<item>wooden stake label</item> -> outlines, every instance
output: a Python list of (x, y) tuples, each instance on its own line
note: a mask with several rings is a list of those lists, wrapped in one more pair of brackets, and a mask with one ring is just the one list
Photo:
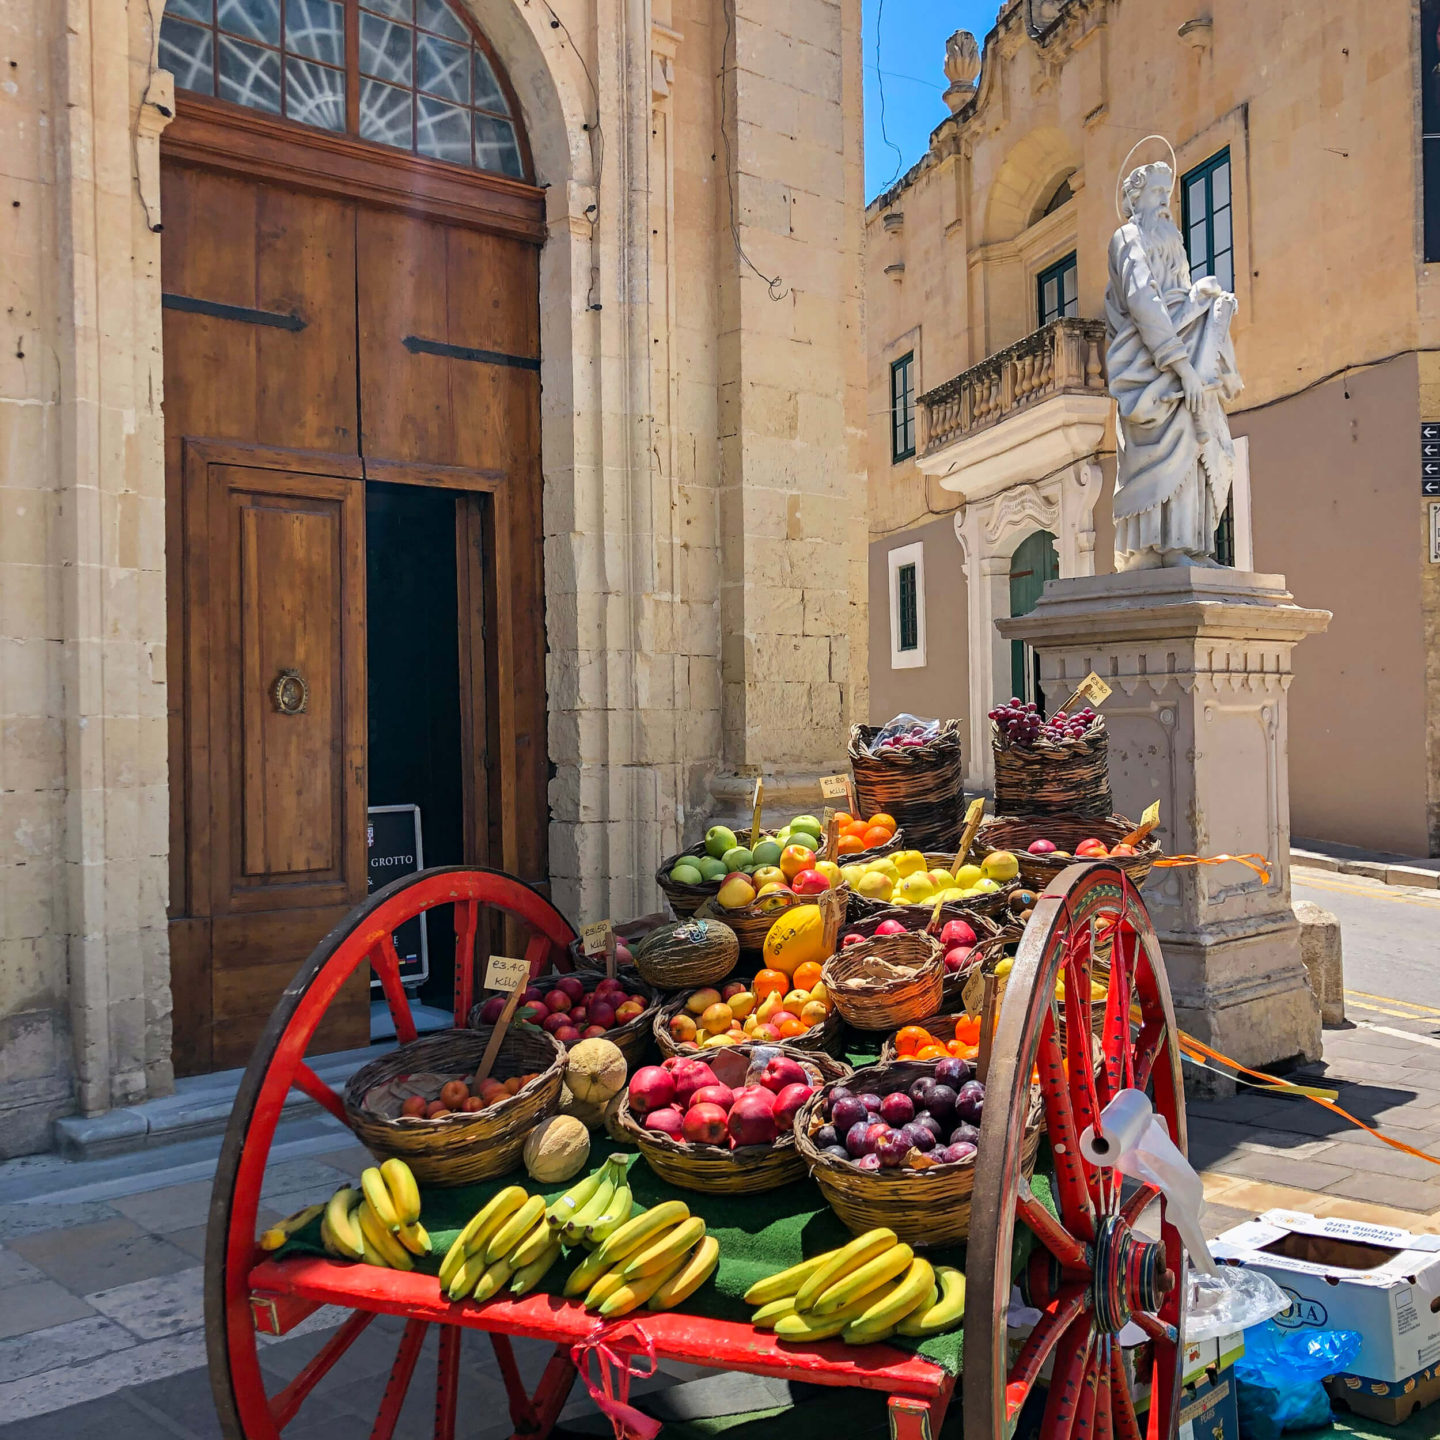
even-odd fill
[(1098, 707), (1113, 693), (1112, 688), (1096, 673), (1092, 671), (1079, 684), (1062, 709), (1067, 715), (1071, 713), (1077, 701), (1084, 697), (1094, 707)]
[(615, 934), (612, 920), (608, 918), (583, 927), (581, 931), (581, 942), (582, 954), (587, 958), (605, 957), (607, 975), (614, 979), (616, 966), (615, 957)]
[(506, 977), (510, 977), (511, 994), (498, 1020), (475, 1073), (474, 1083), (477, 1087), (490, 1074), (521, 997), (530, 980), (530, 966), (525, 960), (502, 956), (492, 956), (487, 964), (485, 979), (485, 989), (503, 989), (508, 987), (501, 981)]
[(826, 858), (832, 861), (837, 860), (837, 854), (839, 834), (838, 812), (831, 807), (824, 808), (822, 819), (823, 829), (822, 843)]
[(756, 776), (752, 806), (752, 822), (749, 848), (753, 850), (754, 846), (759, 843), (761, 835), (761, 821), (762, 817), (764, 784), (763, 777)]
[(952, 875), (957, 873), (961, 866), (965, 864), (984, 815), (985, 798), (981, 796), (972, 801), (968, 808), (960, 845), (951, 868)]
[(1147, 837), (1159, 824), (1160, 808), (1160, 803), (1157, 799), (1142, 814), (1141, 823), (1118, 843), (1132, 845), (1138, 844)]

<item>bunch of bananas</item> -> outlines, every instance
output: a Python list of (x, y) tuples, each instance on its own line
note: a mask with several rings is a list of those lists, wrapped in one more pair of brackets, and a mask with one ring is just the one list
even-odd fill
[(544, 1197), (530, 1195), (522, 1186), (511, 1185), (498, 1192), (465, 1226), (445, 1256), (439, 1271), (439, 1285), (453, 1302), (469, 1296), (480, 1303), (491, 1298), (508, 1284), (511, 1295), (524, 1295), (541, 1280), (561, 1254), (562, 1241), (547, 1221)]
[(362, 1173), (360, 1187), (344, 1186), (337, 1190), (322, 1210), (321, 1237), (328, 1254), (404, 1271), (413, 1270), (413, 1257), (430, 1253), (430, 1239), (420, 1221), (420, 1194), (412, 1172), (404, 1161), (393, 1157), (378, 1167), (369, 1167)]
[(965, 1283), (963, 1273), (948, 1267), (935, 1268), (899, 1240), (892, 1230), (882, 1227), (870, 1231), (838, 1249), (828, 1252), (755, 1283), (745, 1294), (745, 1301), (757, 1307), (751, 1324), (773, 1330), (781, 1340), (802, 1343), (840, 1336), (847, 1344), (879, 1343), (896, 1333), (916, 1339), (952, 1330), (964, 1315)]

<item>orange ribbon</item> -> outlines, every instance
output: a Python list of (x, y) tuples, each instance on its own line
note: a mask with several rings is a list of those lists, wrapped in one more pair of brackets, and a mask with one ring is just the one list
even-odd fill
[(1262, 884), (1268, 883), (1271, 878), (1266, 857), (1256, 852), (1242, 855), (1223, 854), (1206, 857), (1191, 855), (1170, 856), (1157, 858), (1153, 863), (1153, 868), (1166, 868), (1193, 865), (1216, 865), (1233, 862), (1246, 866), (1259, 876)]

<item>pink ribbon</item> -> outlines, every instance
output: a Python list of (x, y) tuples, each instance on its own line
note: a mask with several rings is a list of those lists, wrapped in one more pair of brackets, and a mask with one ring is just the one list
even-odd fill
[[(646, 1415), (628, 1403), (631, 1378), (649, 1379), (657, 1372), (654, 1343), (639, 1325), (627, 1318), (609, 1324), (602, 1324), (571, 1348), (572, 1360), (594, 1403), (611, 1422), (617, 1440), (653, 1440), (662, 1428), (661, 1422)], [(619, 1346), (619, 1337), (628, 1330), (637, 1349), (625, 1350)], [(637, 1350), (649, 1361), (649, 1371), (634, 1370), (633, 1363), (638, 1357)], [(592, 1353), (598, 1361), (599, 1383), (591, 1379), (589, 1362)]]

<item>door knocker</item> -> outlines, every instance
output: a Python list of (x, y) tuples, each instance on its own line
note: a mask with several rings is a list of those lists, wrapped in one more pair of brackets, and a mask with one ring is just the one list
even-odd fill
[(308, 708), (309, 686), (296, 668), (281, 669), (271, 688), (271, 696), (276, 709), (281, 715), (299, 715)]

